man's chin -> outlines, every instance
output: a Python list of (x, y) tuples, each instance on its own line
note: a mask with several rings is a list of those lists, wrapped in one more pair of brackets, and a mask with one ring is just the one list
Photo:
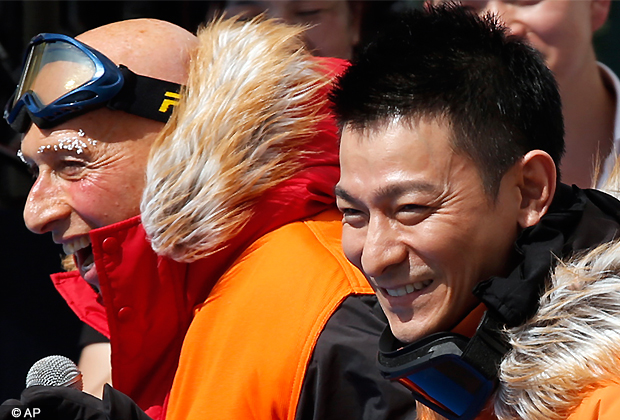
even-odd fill
[(410, 334), (394, 333), (394, 330), (392, 330), (393, 334), (401, 343), (408, 344), (415, 342), (419, 340), (419, 336), (418, 335)]
[(392, 317), (388, 317), (389, 322), (392, 333), (397, 339), (403, 343), (411, 343), (416, 341), (420, 339), (426, 335), (424, 331), (420, 329), (419, 321), (417, 323), (414, 319), (410, 319), (405, 322), (397, 318), (396, 319), (392, 318), (395, 314), (392, 314)]

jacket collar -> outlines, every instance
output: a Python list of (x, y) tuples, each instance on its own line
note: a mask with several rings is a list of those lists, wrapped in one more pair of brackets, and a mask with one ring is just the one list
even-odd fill
[(579, 251), (607, 242), (617, 237), (620, 229), (620, 202), (605, 193), (595, 190), (582, 190), (575, 186), (560, 184), (548, 213), (544, 216), (538, 224), (524, 230), (515, 243), (515, 248), (519, 258), (518, 265), (505, 277), (493, 277), (478, 284), (474, 289), (474, 294), (502, 319), (508, 327), (520, 325), (537, 311), (539, 297), (545, 286), (545, 281), (558, 259), (568, 257)]

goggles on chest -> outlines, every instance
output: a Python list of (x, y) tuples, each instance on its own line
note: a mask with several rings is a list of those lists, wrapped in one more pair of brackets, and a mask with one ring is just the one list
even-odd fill
[(50, 128), (93, 109), (104, 106), (154, 120), (164, 122), (168, 120), (179, 98), (180, 85), (175, 83), (135, 74), (123, 65), (117, 66), (103, 54), (83, 43), (65, 35), (44, 33), (36, 36), (32, 39), (27, 49), (18, 86), (13, 95), (5, 107), (4, 118), (14, 130), (22, 133), (26, 132), (33, 121), (39, 128)]
[(399, 382), (412, 392), (415, 399), (450, 420), (474, 420), (484, 408), (496, 385), (497, 370), (502, 358), (509, 348), (501, 338), (498, 322), (486, 313), (474, 336), (470, 339), (459, 334), (451, 333), (440, 333), (434, 334), (408, 345), (403, 345), (392, 334), (389, 328), (385, 329), (380, 339), (379, 346), (378, 364), (382, 374), (385, 378)]

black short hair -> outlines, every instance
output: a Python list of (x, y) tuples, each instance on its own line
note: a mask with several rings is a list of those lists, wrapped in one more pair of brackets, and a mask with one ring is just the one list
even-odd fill
[(452, 3), (448, 3), (404, 13), (363, 51), (337, 81), (331, 96), (336, 117), (341, 125), (356, 130), (363, 130), (400, 118), (414, 122), (424, 118), (443, 119), (453, 130), (453, 147), (471, 158), (477, 166), (487, 194), (496, 197), (502, 177), (515, 162), (531, 150), (544, 150), (552, 157), (558, 168), (564, 149), (564, 132), (561, 101), (556, 82), (540, 54), (525, 42), (507, 34), (505, 28), (491, 14), (480, 17), (471, 10)]

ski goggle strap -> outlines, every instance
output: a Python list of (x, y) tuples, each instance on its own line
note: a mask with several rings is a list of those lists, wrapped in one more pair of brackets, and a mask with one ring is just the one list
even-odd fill
[(179, 102), (181, 85), (175, 83), (140, 75), (134, 73), (124, 65), (119, 65), (119, 70), (123, 76), (124, 82), (123, 87), (117, 95), (109, 101), (107, 105), (110, 109), (123, 111), (132, 114), (162, 122), (167, 122), (171, 115), (174, 108)]
[(434, 334), (408, 345), (404, 345), (395, 338), (388, 327), (384, 331), (380, 339), (378, 361), (379, 367), (384, 377), (401, 383), (411, 391), (415, 399), (450, 420), (474, 420), (485, 406), (496, 385), (498, 367), (504, 354), (508, 351), (508, 346), (504, 344), (496, 321), (486, 313), (473, 339), (454, 333), (440, 333)]
[(41, 128), (50, 128), (95, 108), (104, 106), (163, 122), (167, 121), (171, 114), (173, 107), (178, 101), (181, 85), (136, 74), (124, 66), (117, 66), (102, 53), (66, 35), (45, 33), (36, 36), (31, 40), (26, 53), (19, 83), (12, 97), (5, 107), (4, 117), (15, 131), (26, 132), (32, 121)]

